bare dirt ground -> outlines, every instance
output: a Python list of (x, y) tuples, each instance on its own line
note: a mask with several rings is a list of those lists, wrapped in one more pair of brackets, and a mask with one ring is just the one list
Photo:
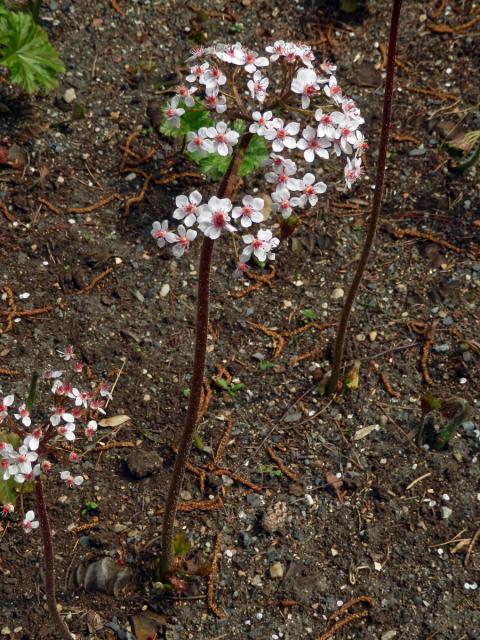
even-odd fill
[[(132, 420), (102, 440), (129, 442), (132, 448), (115, 447), (86, 461), (87, 482), (65, 502), (65, 486), (51, 480), (49, 494), (58, 568), (58, 596), (72, 630), (85, 638), (252, 639), (318, 639), (328, 629), (328, 617), (351, 598), (369, 596), (350, 611), (369, 610), (369, 617), (353, 620), (334, 635), (338, 640), (475, 640), (480, 626), (480, 551), (477, 538), (480, 525), (479, 428), (478, 424), (480, 229), (478, 168), (457, 176), (442, 143), (447, 131), (479, 129), (479, 2), (404, 2), (387, 189), (376, 250), (356, 305), (346, 359), (361, 361), (359, 389), (333, 402), (318, 395), (312, 375), (328, 361), (341, 304), (337, 289), (346, 291), (361, 244), (370, 206), (381, 109), (389, 1), (369, 2), (369, 11), (349, 19), (320, 2), (206, 1), (199, 12), (178, 1), (118, 0), (119, 12), (110, 1), (47, 0), (41, 18), (68, 69), (56, 93), (45, 98), (21, 99), (2, 84), (11, 112), (0, 119), (3, 143), (13, 148), (21, 168), (3, 167), (0, 172), (0, 200), (1, 312), (11, 310), (5, 287), (11, 287), (19, 311), (41, 309), (37, 315), (0, 316), (0, 390), (23, 395), (34, 368), (55, 363), (55, 350), (71, 343), (94, 373), (114, 379), (123, 366), (109, 411), (130, 416)], [(207, 610), (205, 578), (191, 578), (186, 594), (162, 597), (140, 585), (132, 594), (89, 594), (67, 583), (67, 569), (110, 555), (118, 564), (147, 567), (158, 546), (162, 507), (174, 456), (172, 449), (184, 417), (190, 374), (198, 245), (181, 262), (158, 250), (150, 237), (151, 222), (172, 216), (174, 196), (195, 187), (212, 194), (215, 186), (196, 178), (180, 178), (165, 185), (165, 177), (195, 169), (182, 164), (165, 171), (170, 142), (160, 137), (148, 115), (148, 105), (162, 99), (161, 88), (185, 71), (183, 61), (198, 38), (211, 42), (238, 39), (259, 49), (277, 38), (305, 40), (338, 65), (338, 73), (363, 110), (370, 145), (367, 176), (348, 198), (335, 187), (279, 253), (272, 282), (240, 298), (243, 285), (231, 279), (234, 263), (228, 243), (216, 247), (208, 370), (213, 397), (199, 431), (206, 449), (193, 452), (194, 466), (209, 465), (229, 419), (234, 425), (222, 462), (209, 468), (204, 487), (197, 473), (188, 474), (182, 498), (224, 505), (214, 510), (178, 514), (179, 527), (192, 541), (191, 566), (210, 562), (218, 533), (222, 535), (215, 595), (224, 619)], [(43, 596), (40, 536), (25, 538), (16, 526), (3, 523), (0, 532), (0, 625), (3, 636), (18, 640), (51, 638)], [(416, 446), (414, 434), (420, 420), (420, 398), (424, 393), (465, 398), (475, 410), (443, 454)], [(160, 456), (146, 478), (134, 479), (125, 462), (131, 450)], [(232, 397), (214, 385), (220, 366), (246, 386)], [(265, 529), (264, 516), (278, 502), (284, 503), (285, 520), (276, 532)], [(139, 131), (131, 146), (138, 166), (121, 173), (127, 138)], [(79, 512), (87, 499), (98, 503), (97, 521)], [(306, 327), (304, 310), (311, 309), (327, 328)], [(435, 329), (425, 370), (420, 361), (432, 325)], [(73, 102), (65, 102), (65, 91), (74, 90)]]

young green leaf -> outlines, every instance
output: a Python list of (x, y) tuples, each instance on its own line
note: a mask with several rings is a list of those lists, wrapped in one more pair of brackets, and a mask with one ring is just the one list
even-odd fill
[(56, 87), (58, 74), (64, 71), (64, 67), (56, 51), (49, 42), (47, 34), (34, 20), (30, 14), (6, 11), (2, 8), (0, 12), (0, 65), (9, 68), (11, 81), (22, 86), (29, 93), (34, 93), (42, 88), (47, 92)]
[(191, 543), (189, 539), (182, 531), (176, 534), (174, 541), (174, 553), (176, 557), (180, 558), (184, 558), (188, 554), (191, 549)]
[(264, 360), (260, 362), (260, 369), (263, 371), (265, 371), (273, 367), (274, 367), (274, 363), (268, 360)]
[(306, 322), (314, 321), (318, 318), (318, 314), (317, 313), (314, 309), (309, 308), (301, 310), (301, 313), (303, 317)]

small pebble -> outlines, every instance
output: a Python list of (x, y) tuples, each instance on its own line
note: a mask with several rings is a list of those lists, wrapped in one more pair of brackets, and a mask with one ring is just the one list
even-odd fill
[(335, 288), (332, 293), (332, 299), (336, 300), (341, 299), (344, 295), (344, 290), (341, 288)]
[(278, 561), (273, 563), (270, 567), (270, 574), (271, 578), (278, 579), (282, 578), (284, 574), (284, 570), (282, 564)]
[(161, 288), (160, 292), (160, 296), (163, 298), (167, 296), (169, 294), (170, 290), (170, 285), (168, 284), (164, 284)]
[(372, 342), (376, 340), (378, 333), (377, 331), (373, 330), (369, 333), (369, 340)]
[(440, 510), (441, 519), (446, 520), (450, 518), (453, 513), (453, 511), (450, 507), (444, 506), (442, 506), (441, 505)]
[(397, 631), (395, 630), (390, 630), (382, 634), (381, 639), (382, 640), (393, 640), (397, 635)]
[(76, 100), (77, 96), (74, 88), (70, 88), (65, 91), (65, 92), (63, 96), (64, 101), (68, 104), (69, 104)]

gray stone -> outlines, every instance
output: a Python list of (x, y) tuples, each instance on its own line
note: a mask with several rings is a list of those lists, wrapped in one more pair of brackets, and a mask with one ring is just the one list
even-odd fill
[(127, 468), (131, 476), (136, 479), (141, 479), (150, 476), (160, 469), (162, 463), (162, 459), (155, 451), (140, 451), (134, 450), (128, 456), (126, 462)]

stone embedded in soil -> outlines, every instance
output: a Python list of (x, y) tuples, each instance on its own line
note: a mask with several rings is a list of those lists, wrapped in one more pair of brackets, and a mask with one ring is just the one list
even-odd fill
[(332, 299), (336, 300), (341, 299), (344, 295), (344, 290), (341, 288), (335, 288), (332, 293)]
[(136, 479), (141, 479), (150, 476), (160, 469), (162, 463), (162, 459), (155, 451), (132, 451), (128, 456), (126, 460), (127, 468), (131, 476)]
[(450, 518), (453, 513), (453, 510), (449, 507), (445, 506), (441, 506), (440, 509), (440, 511), (441, 519), (445, 520)]
[(63, 99), (67, 104), (69, 104), (76, 100), (76, 94), (75, 89), (71, 88), (69, 88), (64, 92)]
[(397, 635), (397, 631), (395, 630), (390, 630), (382, 634), (381, 639), (382, 640), (393, 640)]
[(264, 514), (262, 521), (262, 526), (265, 531), (271, 534), (279, 530), (284, 524), (288, 514), (288, 508), (286, 502), (279, 501), (269, 507)]
[(270, 567), (270, 574), (271, 578), (276, 579), (280, 579), (283, 577), (284, 573), (284, 569), (282, 564), (279, 561), (275, 561)]

